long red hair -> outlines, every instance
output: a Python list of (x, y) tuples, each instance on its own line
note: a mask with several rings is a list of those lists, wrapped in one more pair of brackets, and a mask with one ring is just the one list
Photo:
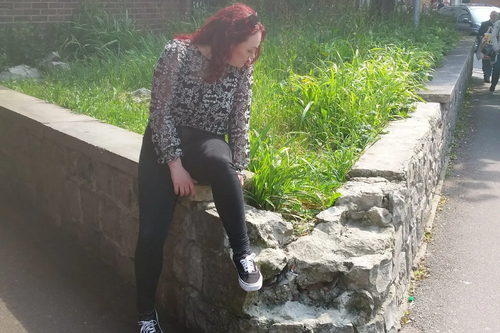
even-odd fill
[[(226, 63), (231, 57), (231, 46), (235, 46), (247, 40), (249, 36), (261, 31), (262, 35), (261, 44), (267, 34), (265, 28), (257, 18), (257, 14), (253, 9), (246, 5), (240, 3), (236, 3), (220, 10), (206, 20), (203, 25), (194, 32), (190, 34), (180, 34), (174, 38), (181, 40), (189, 40), (193, 43), (199, 45), (206, 45), (211, 47), (211, 58), (208, 70), (209, 72), (206, 81), (211, 82), (220, 79)], [(261, 46), (259, 45), (255, 57), (246, 64), (249, 65), (254, 62), (260, 57)]]

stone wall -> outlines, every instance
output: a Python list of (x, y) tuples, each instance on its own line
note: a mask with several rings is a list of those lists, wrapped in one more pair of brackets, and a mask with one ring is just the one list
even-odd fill
[[(421, 96), (430, 103), (417, 103), (417, 110), (410, 118), (391, 123), (386, 134), (366, 151), (350, 172), (351, 179), (340, 190), (342, 196), (334, 206), (318, 215), (314, 230), (309, 235), (298, 238), (293, 236), (292, 225), (278, 214), (247, 207), (247, 223), (254, 251), (265, 278), (262, 291), (246, 293), (239, 288), (227, 240), (212, 202), (203, 199), (201, 193), (211, 194), (200, 187), (198, 199), (180, 199), (164, 253), (165, 263), (157, 298), (165, 307), (168, 316), (188, 327), (190, 332), (254, 332), (258, 333), (329, 332), (396, 332), (406, 302), (412, 269), (432, 206), (433, 193), (442, 173), (447, 151), (472, 67), (472, 40), (465, 40), (451, 53)], [(0, 192), (12, 200), (38, 211), (64, 230), (89, 251), (117, 268), (123, 277), (133, 283), (133, 259), (138, 222), (136, 173), (141, 136), (46, 103), (31, 97), (2, 88), (0, 92)]]
[[(2, 0), (0, 3), (0, 28), (20, 23), (33, 23), (43, 27), (45, 24), (67, 21), (71, 19), (73, 14), (77, 13), (78, 7), (83, 0)], [(111, 11), (124, 12), (125, 8), (128, 12), (130, 17), (136, 21), (140, 27), (152, 30), (160, 30), (164, 29), (168, 19), (180, 14), (182, 15), (190, 13), (192, 8), (192, 0), (99, 0)]]

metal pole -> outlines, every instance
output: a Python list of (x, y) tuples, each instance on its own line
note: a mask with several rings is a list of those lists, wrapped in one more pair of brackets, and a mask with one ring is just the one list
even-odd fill
[(414, 19), (415, 35), (417, 35), (419, 27), (420, 16), (421, 8), (421, 0), (415, 0), (414, 3)]

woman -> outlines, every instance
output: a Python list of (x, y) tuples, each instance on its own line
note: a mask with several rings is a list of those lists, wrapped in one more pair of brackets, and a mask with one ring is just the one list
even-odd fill
[[(149, 122), (144, 135), (139, 164), (139, 211), (140, 227), (135, 259), (135, 266), (137, 285), (137, 302), (141, 332), (161, 332), (154, 306), (154, 300), (163, 262), (163, 248), (178, 196), (195, 195), (194, 183), (199, 182), (211, 184), (215, 204), (230, 242), (240, 285), (246, 291), (259, 290), (262, 285), (262, 276), (253, 259), (255, 255), (251, 254), (245, 221), (244, 203), (242, 190), (243, 178), (241, 171), (249, 163), (249, 121), (253, 74), (253, 64), (259, 57), (262, 42), (266, 34), (264, 26), (260, 23), (254, 10), (245, 5), (237, 3), (217, 12), (192, 34), (180, 35), (167, 44), (156, 66), (153, 77)], [(227, 133), (228, 143), (224, 140)]]

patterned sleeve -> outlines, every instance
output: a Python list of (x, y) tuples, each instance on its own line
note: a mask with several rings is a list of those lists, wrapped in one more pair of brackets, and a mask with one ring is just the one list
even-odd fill
[(182, 151), (179, 147), (180, 141), (176, 131), (175, 122), (172, 116), (171, 111), (176, 87), (175, 87), (182, 59), (182, 53), (178, 41), (173, 41), (167, 44), (156, 65), (153, 75), (150, 108), (150, 124), (152, 131), (152, 138), (158, 158), (158, 162), (164, 164), (176, 159), (182, 155)]
[(244, 69), (242, 75), (239, 80), (235, 93), (232, 112), (230, 113), (229, 120), (228, 142), (232, 152), (233, 158), (233, 162), (238, 169), (241, 170), (247, 167), (249, 163), (249, 133), (250, 109), (252, 93), (253, 77), (253, 66)]

